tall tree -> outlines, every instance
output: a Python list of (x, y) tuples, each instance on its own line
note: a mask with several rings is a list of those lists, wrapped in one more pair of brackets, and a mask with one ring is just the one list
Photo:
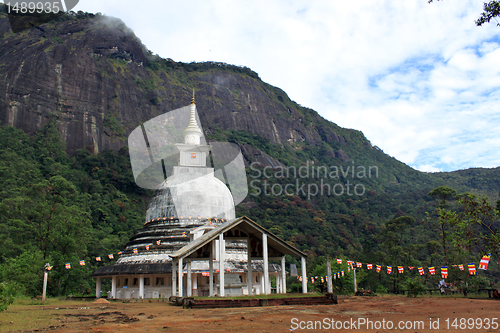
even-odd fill
[(448, 258), (447, 239), (449, 235), (448, 229), (450, 225), (449, 220), (441, 218), (441, 212), (449, 207), (448, 201), (456, 196), (457, 192), (453, 189), (447, 186), (440, 186), (427, 193), (438, 201), (438, 206), (436, 212), (438, 216), (438, 222), (441, 234), (441, 243), (445, 257), (446, 266), (448, 263)]
[(479, 197), (466, 193), (457, 196), (456, 200), (457, 206), (455, 209), (440, 209), (439, 214), (440, 220), (445, 221), (451, 226), (454, 232), (452, 239), (453, 243), (461, 249), (468, 251), (477, 251), (481, 253), (500, 253), (500, 215), (499, 210), (492, 206), (485, 197)]

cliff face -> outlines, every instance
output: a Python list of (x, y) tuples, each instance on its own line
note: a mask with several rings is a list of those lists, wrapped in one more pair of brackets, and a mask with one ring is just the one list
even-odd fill
[[(303, 108), (292, 102), (284, 92), (261, 81), (256, 74), (248, 69), (222, 64), (182, 64), (152, 56), (137, 38), (120, 20), (91, 14), (67, 15), (43, 25), (16, 33), (11, 32), (6, 14), (0, 14), (0, 120), (3, 125), (12, 125), (33, 134), (41, 127), (51, 113), (55, 114), (69, 152), (86, 147), (96, 152), (106, 149), (117, 149), (126, 143), (127, 135), (139, 124), (160, 114), (190, 104), (191, 89), (195, 88), (198, 108), (203, 127), (209, 133), (222, 129), (243, 131), (256, 134), (278, 144), (307, 142), (314, 145), (329, 141), (345, 145), (350, 132), (324, 120), (314, 111)], [(343, 151), (328, 151), (331, 156), (345, 160), (349, 157)]]
[[(104, 126), (105, 117), (112, 112), (117, 112), (122, 115), (124, 121), (136, 119), (141, 95), (135, 84), (128, 84), (136, 76), (144, 75), (144, 68), (140, 68), (145, 61), (142, 45), (120, 21), (106, 20), (101, 18), (60, 21), (43, 25), (18, 33), (9, 33), (8, 20), (3, 16), (0, 20), (0, 33), (4, 35), (0, 43), (0, 116), (2, 124), (11, 125), (31, 133), (40, 128), (50, 113), (55, 113), (69, 151), (89, 146), (96, 151), (106, 148), (116, 149), (124, 143), (114, 139), (110, 129)], [(110, 62), (102, 61), (102, 58), (112, 60), (120, 57), (129, 60), (127, 75), (108, 75), (115, 70)]]

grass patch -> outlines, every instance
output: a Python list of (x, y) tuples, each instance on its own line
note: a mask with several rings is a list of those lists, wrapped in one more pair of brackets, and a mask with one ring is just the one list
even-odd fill
[(27, 298), (22, 298), (20, 299), (16, 299), (14, 303), (8, 307), (8, 309), (0, 314), (0, 332), (7, 332), (33, 330), (52, 326), (56, 326), (60, 324), (60, 320), (58, 318), (61, 314), (60, 308), (78, 308), (84, 306), (81, 302), (77, 303), (73, 302), (50, 298), (43, 302), (39, 300), (34, 300)]

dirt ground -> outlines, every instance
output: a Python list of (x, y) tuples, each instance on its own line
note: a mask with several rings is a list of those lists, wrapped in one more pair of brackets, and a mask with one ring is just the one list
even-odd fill
[[(491, 299), (469, 299), (444, 296), (410, 298), (403, 296), (377, 296), (373, 297), (339, 296), (339, 305), (295, 306), (281, 306), (246, 308), (200, 309), (182, 309), (157, 300), (125, 303), (120, 301), (107, 303), (107, 302), (60, 301), (42, 305), (18, 304), (11, 305), (8, 310), (0, 313), (0, 332), (118, 332), (122, 333), (143, 332), (235, 332), (241, 333), (306, 331), (311, 332), (346, 332), (351, 330), (374, 332), (439, 332), (460, 331), (464, 328), (471, 332), (500, 332), (500, 301)], [(331, 329), (332, 325), (337, 325), (342, 325), (342, 329)], [(397, 328), (402, 323), (401, 329)]]

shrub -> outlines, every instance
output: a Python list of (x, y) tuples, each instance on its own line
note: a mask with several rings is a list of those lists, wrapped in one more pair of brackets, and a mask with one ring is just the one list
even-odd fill
[(423, 294), (424, 290), (424, 285), (418, 276), (413, 278), (410, 278), (406, 283), (406, 289), (408, 289), (408, 296), (411, 297), (416, 297), (419, 295)]
[(0, 312), (1, 312), (7, 309), (8, 305), (12, 304), (14, 300), (14, 298), (12, 292), (12, 285), (4, 282), (0, 284)]

